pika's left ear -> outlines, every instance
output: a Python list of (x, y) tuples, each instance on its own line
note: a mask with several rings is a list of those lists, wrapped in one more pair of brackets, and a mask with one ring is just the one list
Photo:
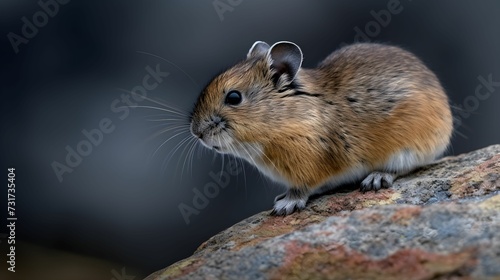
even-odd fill
[(285, 73), (288, 74), (290, 81), (294, 79), (301, 66), (303, 59), (303, 55), (301, 50), (298, 45), (292, 42), (285, 41), (281, 41), (274, 44), (270, 49), (268, 54), (271, 61), (271, 68), (275, 70), (277, 75), (280, 76)]

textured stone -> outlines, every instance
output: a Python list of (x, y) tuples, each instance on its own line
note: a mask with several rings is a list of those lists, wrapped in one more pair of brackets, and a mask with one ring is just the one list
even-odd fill
[(374, 192), (362, 193), (352, 188), (343, 188), (329, 194), (312, 199), (305, 210), (285, 217), (270, 216), (268, 211), (250, 217), (211, 238), (200, 246), (191, 257), (176, 263), (147, 277), (148, 280), (177, 279), (500, 279), (500, 145), (496, 145), (455, 157), (447, 157), (397, 180), (392, 188)]

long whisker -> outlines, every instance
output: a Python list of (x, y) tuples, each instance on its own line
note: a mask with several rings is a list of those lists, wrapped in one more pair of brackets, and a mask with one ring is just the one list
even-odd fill
[(186, 127), (187, 130), (189, 126), (190, 125), (188, 125), (183, 122), (184, 123), (156, 123), (153, 125), (148, 126), (147, 129), (151, 129), (159, 127), (168, 126), (171, 128), (172, 127)]
[(162, 113), (158, 114), (148, 115), (140, 116), (140, 118), (146, 118), (161, 117), (174, 117), (170, 114), (166, 113)]
[(198, 146), (198, 139), (194, 138), (193, 138), (194, 140), (191, 145), (190, 151), (188, 153), (188, 158), (189, 156), (188, 163), (188, 168), (190, 168), (190, 175), (193, 176), (193, 163), (194, 159), (193, 159), (195, 151)]
[[(187, 156), (190, 156), (189, 161), (191, 173), (191, 177), (192, 176), (194, 157), (198, 147), (200, 144), (198, 138), (194, 137), (192, 138), (196, 140), (191, 144), (192, 146), (192, 148), (189, 155)], [(198, 151), (199, 153), (199, 150)]]
[[(259, 153), (258, 149), (253, 146), (250, 143), (250, 145), (244, 147), (244, 150), (246, 150), (246, 147), (247, 147), (253, 150), (254, 152)], [(275, 165), (269, 158), (265, 153), (262, 153), (268, 160), (273, 166), (276, 170), (277, 170), (277, 169)], [(267, 182), (268, 178), (263, 176), (261, 172), (259, 172), (259, 174), (261, 179), (264, 178)], [(253, 161), (254, 163), (255, 165), (255, 161)]]
[[(178, 148), (182, 147), (186, 141), (187, 141), (192, 137), (189, 135), (187, 135), (175, 145), (166, 156), (162, 164), (162, 169), (165, 170), (168, 164), (174, 156), (176, 151), (178, 150)], [(176, 172), (178, 170), (178, 166), (180, 161), (180, 158), (177, 162)]]
[[(275, 169), (278, 170), (278, 169), (272, 160), (264, 153), (261, 154), (264, 155), (268, 161), (272, 164)], [(258, 153), (261, 152), (254, 147), (255, 146), (250, 145), (248, 146), (253, 149), (253, 150)]]
[(162, 129), (158, 131), (154, 134), (147, 138), (146, 141), (149, 141), (162, 134), (173, 130), (182, 131), (186, 130), (186, 131), (190, 130), (184, 125), (179, 125), (175, 126), (172, 126), (165, 129)]
[[(181, 175), (183, 172), (187, 161), (187, 168), (189, 168), (189, 157), (191, 150), (193, 146), (194, 141), (196, 141), (198, 140), (194, 137), (193, 137), (187, 142), (186, 147), (188, 148), (185, 158), (184, 156), (184, 161), (182, 167), (182, 171)], [(183, 151), (181, 154), (184, 152), (184, 149)], [(192, 171), (191, 174), (192, 176)]]
[(154, 121), (152, 122), (159, 121), (183, 121), (183, 122), (186, 120), (174, 118), (164, 118), (162, 119), (146, 119), (149, 121)]
[[(266, 176), (265, 176), (260, 172), (258, 172), (259, 176), (259, 179), (264, 182), (271, 182), (270, 178)], [(259, 153), (259, 150), (251, 144), (250, 145), (249, 143), (248, 148), (253, 150), (257, 153)], [(276, 168), (275, 164), (269, 159), (269, 157), (264, 154), (264, 155), (269, 161), (273, 166), (275, 168)], [(267, 191), (267, 188), (266, 189)]]
[[(171, 152), (169, 152), (170, 156), (164, 161), (163, 166), (166, 166), (166, 162), (167, 164), (175, 154), (185, 143), (191, 139), (191, 135), (189, 135), (186, 137), (177, 144)], [(179, 165), (180, 161), (180, 159), (177, 163), (176, 170), (178, 170)], [(180, 155), (182, 158), (182, 151)], [(182, 177), (182, 172), (181, 174), (181, 179)]]
[(137, 108), (141, 108), (154, 109), (156, 110), (168, 112), (174, 114), (181, 116), (186, 117), (186, 115), (182, 113), (168, 109), (151, 106), (144, 106), (134, 105), (130, 105), (128, 106), (124, 106), (122, 107)]
[[(185, 124), (184, 122), (182, 123), (155, 123), (154, 125), (150, 125), (144, 128), (150, 130), (156, 128), (166, 127), (167, 128), (163, 128), (155, 132), (153, 138), (157, 136), (158, 135), (157, 133), (161, 132), (160, 134), (164, 132), (172, 130), (172, 129), (184, 127), (185, 129), (190, 130), (188, 124)], [(150, 139), (152, 139), (152, 137), (147, 138)]]
[[(221, 171), (223, 171), (224, 170), (225, 156), (224, 154), (221, 154)], [(217, 139), (218, 142), (220, 147), (222, 146), (223, 135), (219, 135), (219, 137)], [(220, 178), (221, 180), (221, 177), (223, 173), (224, 172), (220, 172), (219, 180)]]
[(181, 68), (174, 63), (164, 58), (157, 55), (142, 51), (136, 51), (139, 53), (152, 56), (162, 60), (174, 66), (175, 67), (190, 79), (192, 83), (198, 87), (199, 87), (198, 83), (188, 74)]
[[(249, 152), (248, 149), (251, 148), (255, 151), (257, 150), (255, 149), (250, 145), (250, 146), (243, 145), (242, 147), (244, 151), (248, 154), (249, 154), (250, 159), (255, 167), (256, 166), (257, 166), (254, 159), (252, 158), (254, 157), (251, 157)], [(258, 172), (260, 178), (262, 178), (262, 173), (260, 172)]]
[(161, 148), (163, 146), (169, 141), (174, 138), (182, 134), (188, 132), (189, 134), (189, 131), (185, 130), (181, 130), (181, 131), (170, 137), (166, 140), (156, 149), (151, 157), (152, 158), (154, 158), (155, 155)]
[[(237, 157), (235, 158), (239, 159), (240, 165), (242, 169), (243, 173), (243, 177), (244, 183), (245, 188), (247, 188), (247, 178), (246, 173), (245, 162), (242, 157)], [(237, 164), (238, 164), (237, 160), (236, 163)]]
[(217, 154), (219, 154), (215, 152), (211, 153), (213, 154), (212, 161), (212, 166), (214, 164), (217, 157)]
[(139, 96), (144, 99), (150, 101), (154, 103), (162, 106), (168, 109), (175, 111), (184, 115), (185, 115), (189, 114), (185, 111), (174, 107), (163, 103), (145, 96), (140, 95), (132, 91), (126, 89), (120, 88), (116, 88), (119, 90), (129, 93), (133, 95)]
[(241, 145), (241, 146), (243, 150), (248, 156), (249, 160), (251, 160), (251, 162), (252, 162), (254, 166), (258, 166), (257, 165), (255, 161), (247, 149), (245, 145)]
[[(239, 159), (243, 172), (243, 177), (244, 182), (245, 190), (247, 190), (246, 173), (245, 168), (243, 163), (243, 159), (241, 157), (233, 156), (233, 157), (235, 160), (235, 164), (237, 165)], [(231, 152), (232, 150), (232, 154), (236, 155), (237, 153), (236, 148), (233, 143), (230, 143), (229, 148)]]
[(197, 149), (196, 152), (197, 152), (196, 156), (199, 161), (203, 156), (206, 149), (204, 148), (203, 148), (203, 146), (198, 140), (197, 142), (197, 146), (202, 146), (202, 147), (202, 148)]

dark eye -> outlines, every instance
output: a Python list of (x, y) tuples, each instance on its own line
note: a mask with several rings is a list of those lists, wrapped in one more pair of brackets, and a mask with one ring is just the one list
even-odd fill
[(225, 104), (233, 105), (237, 105), (241, 103), (242, 99), (242, 96), (240, 92), (238, 91), (233, 90), (233, 91), (228, 92), (225, 99)]

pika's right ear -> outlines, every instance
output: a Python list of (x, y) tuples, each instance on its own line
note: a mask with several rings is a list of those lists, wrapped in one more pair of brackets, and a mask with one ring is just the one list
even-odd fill
[(252, 57), (265, 56), (270, 48), (270, 46), (266, 43), (262, 41), (256, 41), (252, 46), (249, 51), (247, 55), (247, 59), (248, 58)]
[(274, 44), (270, 49), (268, 54), (271, 61), (271, 68), (275, 70), (278, 78), (283, 74), (287, 74), (290, 81), (294, 79), (298, 72), (302, 64), (303, 59), (303, 55), (301, 50), (299, 46), (294, 43), (286, 41), (282, 41)]

